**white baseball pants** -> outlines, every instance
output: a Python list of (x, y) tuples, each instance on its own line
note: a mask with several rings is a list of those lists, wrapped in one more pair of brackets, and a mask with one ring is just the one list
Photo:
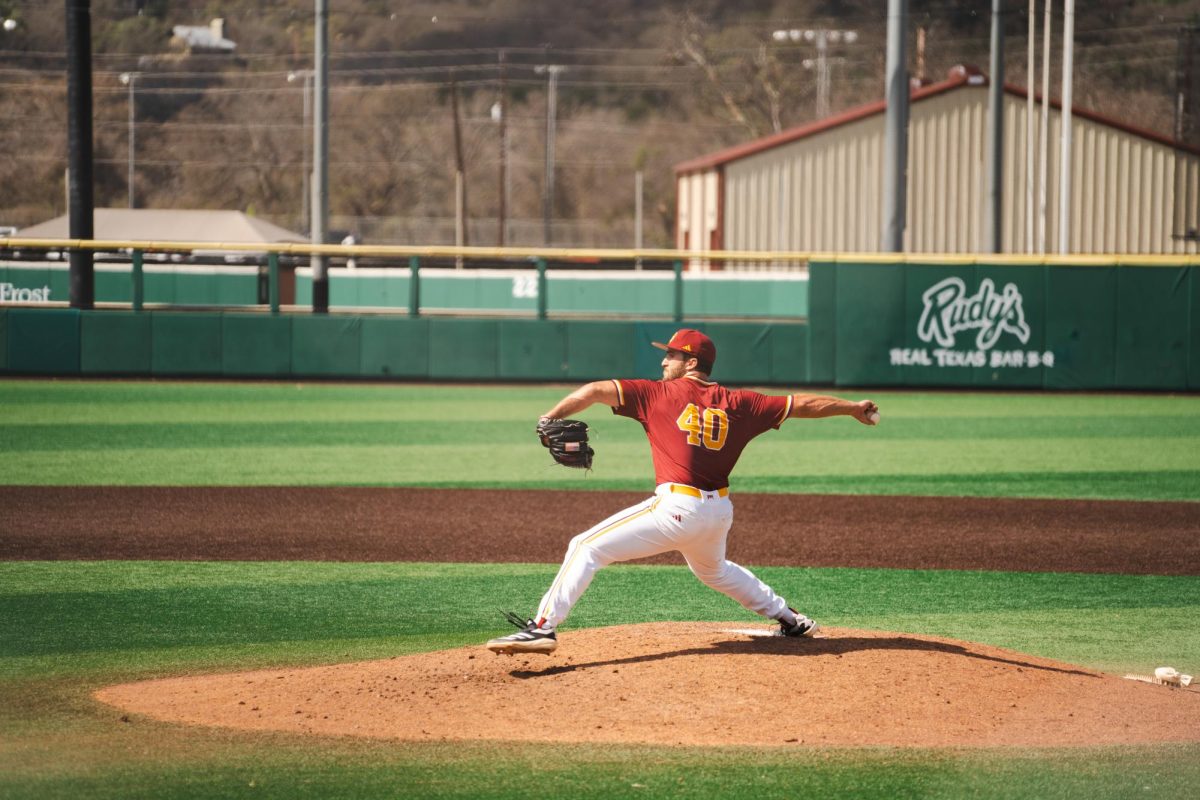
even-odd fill
[[(733, 519), (733, 505), (729, 498), (716, 492), (703, 492), (676, 484), (662, 484), (657, 487), (654, 496), (615, 514), (572, 539), (560, 570), (539, 606), (537, 620), (544, 620), (541, 627), (554, 628), (564, 621), (599, 569), (611, 563), (642, 558), (673, 550), (680, 551), (695, 576), (708, 586), (729, 596), (750, 610), (772, 619), (779, 617), (787, 607), (786, 601), (746, 569), (725, 559), (726, 541)], [(683, 492), (700, 493), (699, 498)]]

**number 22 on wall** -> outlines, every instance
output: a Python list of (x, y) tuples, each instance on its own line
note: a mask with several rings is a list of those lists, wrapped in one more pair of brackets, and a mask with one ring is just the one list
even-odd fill
[(677, 419), (677, 427), (687, 434), (687, 444), (694, 446), (702, 446), (711, 450), (719, 450), (724, 446), (729, 430), (728, 414), (722, 409), (706, 408), (701, 411), (695, 404), (688, 404)]

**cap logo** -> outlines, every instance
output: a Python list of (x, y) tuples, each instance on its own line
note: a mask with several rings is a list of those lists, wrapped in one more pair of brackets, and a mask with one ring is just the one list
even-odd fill
[(681, 348), (685, 351), (690, 352), (692, 351), (692, 345), (688, 344), (684, 344)]

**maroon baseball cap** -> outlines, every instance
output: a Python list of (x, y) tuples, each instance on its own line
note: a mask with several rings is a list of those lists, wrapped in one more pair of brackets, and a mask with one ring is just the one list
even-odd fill
[(707, 362), (710, 366), (716, 361), (716, 348), (711, 339), (699, 331), (692, 329), (680, 329), (673, 334), (668, 343), (652, 342), (653, 346), (660, 349), (678, 351), (697, 358), (702, 362)]

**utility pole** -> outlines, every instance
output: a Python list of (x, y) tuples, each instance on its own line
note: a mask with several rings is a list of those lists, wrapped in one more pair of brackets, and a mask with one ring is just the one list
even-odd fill
[(128, 144), (127, 169), (128, 208), (132, 209), (136, 207), (135, 184), (136, 124), (136, 95), (135, 88), (137, 79), (141, 73), (135, 72), (125, 72), (120, 75), (120, 81), (128, 86)]
[[(1200, 54), (1200, 27), (1195, 23), (1188, 23), (1179, 28), (1176, 59), (1174, 112), (1175, 116), (1174, 135), (1176, 143), (1194, 146), (1200, 142), (1200, 128), (1197, 124), (1196, 80), (1197, 68), (1197, 58)], [(1186, 160), (1176, 156), (1173, 176), (1175, 198), (1172, 223), (1174, 239), (1195, 243), (1200, 237), (1200, 227), (1197, 223), (1196, 190), (1192, 181), (1188, 180), (1189, 169)]]
[(311, 194), (311, 172), (309, 158), (309, 146), (307, 142), (312, 115), (311, 101), (313, 70), (296, 70), (288, 73), (287, 79), (289, 83), (293, 82), (299, 79), (303, 79), (302, 120), (302, 132), (301, 141), (305, 143), (302, 147), (302, 212), (301, 217), (305, 226), (311, 233), (312, 227), (312, 222), (310, 214)]
[(886, 106), (884, 164), (884, 188), (881, 251), (902, 252), (904, 247), (904, 233), (906, 226), (907, 150), (907, 139), (909, 115), (909, 85), (905, 44), (908, 24), (908, 0), (888, 0), (888, 25), (886, 59)]
[(456, 244), (460, 246), (469, 246), (469, 233), (467, 229), (467, 196), (465, 170), (459, 113), (457, 78), (456, 74), (452, 72), (451, 79), (451, 97), (456, 168), (456, 185), (458, 189), (456, 193), (456, 205), (457, 225), (461, 232)]
[[(644, 245), (643, 237), (644, 178), (642, 169), (638, 169), (635, 173), (635, 236), (634, 249), (640, 251)], [(636, 261), (637, 268), (641, 269), (642, 261), (639, 255)]]
[(1051, 30), (1052, 24), (1051, 7), (1053, 0), (1045, 0), (1043, 31), (1042, 100), (1040, 120), (1039, 163), (1039, 207), (1038, 230), (1038, 252), (1042, 254), (1046, 252), (1047, 206), (1048, 139), (1049, 133), (1049, 95)]
[(1026, 111), (1026, 186), (1025, 253), (1032, 253), (1034, 248), (1034, 133), (1034, 77), (1036, 73), (1035, 56), (1036, 24), (1036, 0), (1029, 0), (1027, 56), (1027, 73), (1026, 88), (1027, 92)]
[(506, 51), (502, 49), (498, 51), (500, 95), (498, 102), (498, 116), (500, 147), (498, 192), (499, 202), (498, 225), (498, 246), (502, 247), (506, 246), (506, 220), (508, 193), (507, 170), (508, 170), (507, 159), (508, 144), (507, 137), (507, 108), (506, 73), (505, 69), (506, 59)]
[(1063, 64), (1061, 125), (1062, 129), (1060, 159), (1059, 232), (1059, 254), (1067, 254), (1070, 249), (1071, 219), (1072, 167), (1072, 128), (1073, 44), (1075, 5), (1074, 0), (1064, 0)]
[[(94, 239), (94, 214), (91, 37), (90, 0), (66, 0), (68, 132), (68, 198), (70, 239)], [(69, 254), (69, 302), (71, 308), (88, 309), (94, 308), (94, 270), (93, 251), (82, 248), (72, 248)]]
[(535, 73), (548, 75), (546, 115), (545, 175), (543, 191), (544, 246), (550, 246), (552, 239), (552, 227), (555, 172), (555, 156), (556, 100), (558, 76), (567, 70), (563, 65), (544, 65), (536, 67)]
[(986, 206), (987, 210), (985, 251), (995, 253), (1001, 252), (1002, 226), (1004, 103), (1003, 97), (1004, 69), (1003, 0), (992, 0), (989, 106), (988, 166)]
[[(829, 69), (827, 57), (828, 38), (831, 32), (823, 29), (805, 32), (814, 35), (806, 38), (815, 39), (817, 51), (817, 100), (816, 113), (817, 119), (823, 119), (829, 115)], [(832, 32), (836, 36), (837, 31)]]
[(918, 26), (916, 33), (915, 58), (915, 78), (919, 86), (924, 86), (926, 79), (926, 45), (927, 29), (923, 26)]
[(772, 31), (773, 41), (780, 42), (790, 40), (794, 42), (804, 41), (815, 44), (817, 51), (817, 59), (805, 59), (802, 63), (804, 67), (810, 69), (815, 67), (817, 73), (816, 118), (821, 120), (830, 114), (831, 79), (830, 60), (827, 55), (828, 44), (843, 42), (851, 44), (857, 40), (858, 34), (856, 30), (820, 29), (788, 29)]
[[(328, 0), (316, 0), (315, 41), (314, 63), (315, 67), (313, 173), (311, 242), (315, 245), (326, 245), (328, 221), (328, 121), (329, 117), (328, 98)], [(329, 306), (329, 288), (326, 255), (314, 255), (312, 259), (313, 313), (327, 313)]]

